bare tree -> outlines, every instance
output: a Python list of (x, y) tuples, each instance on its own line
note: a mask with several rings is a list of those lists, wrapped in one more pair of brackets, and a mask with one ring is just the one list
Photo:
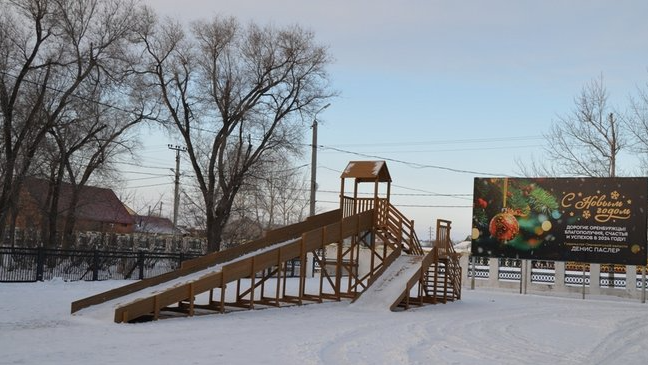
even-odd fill
[[(56, 141), (55, 145), (64, 149), (59, 156), (57, 171), (61, 172), (74, 149), (80, 148), (80, 144), (66, 145), (62, 144), (61, 134), (63, 130), (82, 132), (81, 121), (89, 119), (81, 105), (103, 102), (101, 98), (87, 97), (96, 94), (107, 95), (104, 85), (118, 85), (135, 59), (129, 53), (134, 28), (141, 19), (138, 8), (131, 0), (83, 0), (75, 1), (53, 0), (13, 0), (3, 5), (0, 22), (0, 117), (3, 123), (1, 166), (3, 170), (0, 194), (0, 221), (4, 222), (9, 212), (13, 210), (15, 216), (16, 197), (23, 177), (33, 168), (32, 164), (49, 135)], [(99, 123), (80, 139), (89, 142), (96, 139), (99, 132), (106, 129), (104, 124)], [(4, 229), (4, 225), (0, 225), (0, 235)]]
[(307, 214), (307, 209), (309, 205), (307, 177), (300, 173), (301, 166), (295, 167), (288, 161), (278, 156), (274, 163), (262, 174), (257, 173), (254, 179), (249, 181), (250, 189), (249, 199), (254, 199), (251, 204), (256, 212), (257, 217), (264, 217), (259, 219), (259, 223), (268, 229), (301, 221)]
[(625, 125), (632, 138), (633, 144), (633, 149), (639, 157), (641, 162), (641, 167), (645, 173), (648, 169), (648, 92), (646, 90), (638, 88), (636, 97), (630, 97), (630, 111), (625, 121)]
[(562, 175), (597, 177), (614, 177), (617, 172), (617, 158), (621, 150), (626, 147), (626, 139), (621, 119), (608, 104), (608, 95), (601, 77), (587, 84), (575, 100), (575, 106), (572, 112), (559, 118), (552, 126), (550, 132), (545, 135), (547, 143), (545, 150), (553, 171)]
[(560, 176), (561, 172), (556, 172), (556, 165), (547, 163), (547, 161), (541, 159), (536, 156), (532, 156), (529, 158), (522, 159), (520, 158), (515, 158), (516, 170), (516, 174), (520, 176), (529, 177), (539, 177)]
[[(547, 143), (545, 150), (548, 157), (549, 164), (533, 162), (524, 172), (529, 175), (562, 176), (613, 177), (617, 175), (617, 159), (621, 151), (627, 147), (626, 141), (625, 116), (621, 115), (608, 105), (608, 95), (601, 76), (587, 84), (575, 100), (575, 106), (572, 112), (560, 118), (553, 124), (549, 133), (545, 135)], [(614, 265), (611, 265), (610, 280), (614, 283)]]
[(149, 70), (162, 95), (169, 119), (184, 141), (204, 203), (209, 251), (220, 251), (223, 228), (229, 219), (234, 201), (250, 172), (254, 170), (269, 152), (290, 154), (296, 151), (298, 132), (306, 127), (300, 118), (302, 114), (310, 115), (334, 94), (328, 90), (328, 77), (325, 68), (330, 62), (327, 49), (315, 43), (313, 34), (297, 26), (283, 28), (263, 27), (253, 24), (244, 27), (234, 19), (217, 17), (209, 22), (194, 22), (188, 34), (178, 23), (170, 22), (160, 24), (150, 15), (148, 27), (142, 29), (141, 37), (150, 61)]

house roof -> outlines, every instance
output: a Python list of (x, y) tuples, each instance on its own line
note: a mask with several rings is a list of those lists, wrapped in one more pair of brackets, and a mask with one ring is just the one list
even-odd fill
[(360, 182), (390, 182), (392, 181), (385, 161), (351, 161), (342, 173), (341, 178), (354, 178)]
[[(85, 186), (81, 188), (76, 211), (77, 219), (81, 219), (98, 222), (125, 224), (133, 224), (134, 220), (122, 203), (111, 189), (89, 186)], [(44, 207), (48, 194), (49, 186), (49, 182), (45, 180), (34, 178), (28, 178), (24, 181), (23, 186), (42, 208)], [(59, 214), (66, 214), (72, 202), (73, 186), (68, 183), (63, 183), (61, 189), (59, 197), (58, 210)]]

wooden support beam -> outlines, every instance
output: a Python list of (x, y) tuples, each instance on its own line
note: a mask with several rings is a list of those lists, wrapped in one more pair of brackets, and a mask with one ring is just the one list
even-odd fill
[(256, 274), (255, 263), (255, 258), (254, 256), (249, 260), (251, 260), (250, 265), (250, 289), (249, 293), (250, 297), (249, 302), (249, 309), (254, 309), (254, 298)]
[(275, 294), (275, 300), (278, 306), (279, 304), (279, 300), (280, 296), (281, 286), (282, 278), (281, 280), (282, 272), (282, 266), (283, 262), (281, 260), (281, 247), (277, 250), (276, 273), (277, 277), (276, 281)]
[(154, 320), (158, 320), (159, 318), (160, 312), (160, 308), (159, 295), (155, 295), (153, 298), (154, 305), (154, 309), (153, 316)]
[(220, 302), (220, 314), (224, 313), (225, 309), (224, 307), (225, 299), (225, 295), (227, 284), (225, 281), (225, 268), (222, 269), (221, 281), (221, 285)]
[(305, 247), (306, 243), (304, 235), (302, 235), (299, 258), (300, 256), (300, 266), (299, 289), (299, 305), (302, 305), (302, 298), (305, 292), (305, 287), (306, 265), (307, 265), (306, 261), (306, 252)]
[(194, 314), (194, 307), (195, 297), (194, 284), (192, 281), (189, 285), (189, 315), (191, 318)]

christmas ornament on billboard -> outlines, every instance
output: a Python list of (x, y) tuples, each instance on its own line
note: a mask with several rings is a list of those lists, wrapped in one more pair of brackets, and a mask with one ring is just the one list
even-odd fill
[(518, 235), (519, 231), (519, 224), (515, 215), (510, 212), (506, 210), (503, 212), (499, 213), (492, 218), (489, 224), (489, 231), (492, 236), (501, 242), (505, 242), (509, 241), (513, 239)]
[(489, 227), (489, 233), (497, 240), (505, 243), (514, 239), (519, 233), (520, 229), (519, 224), (513, 210), (507, 208), (507, 198), (509, 194), (508, 189), (508, 178), (503, 178), (503, 187), (502, 191), (503, 195), (502, 206), (503, 204), (502, 212), (497, 214), (490, 220)]

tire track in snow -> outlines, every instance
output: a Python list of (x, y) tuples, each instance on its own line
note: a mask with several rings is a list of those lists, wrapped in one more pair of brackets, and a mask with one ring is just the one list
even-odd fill
[[(594, 350), (590, 355), (591, 358), (596, 358), (603, 359), (596, 364), (624, 363), (624, 357), (635, 354), (637, 352), (645, 352), (648, 345), (648, 318), (645, 317), (645, 313), (640, 313), (644, 315), (634, 315), (624, 321), (598, 343)], [(635, 338), (641, 338), (645, 339), (643, 346), (635, 345), (629, 347), (627, 341), (628, 336)]]
[[(432, 320), (425, 323), (426, 337), (430, 339), (429, 343), (422, 342), (417, 348), (413, 348), (411, 358), (427, 358), (436, 364), (459, 364), (468, 363), (495, 364), (519, 362), (526, 363), (539, 361), (560, 364), (581, 364), (587, 361), (594, 344), (581, 343), (577, 348), (573, 348), (574, 340), (560, 341), (561, 335), (575, 336), (579, 331), (591, 329), (591, 321), (586, 320), (581, 323), (562, 320), (579, 314), (567, 312), (553, 313), (543, 309), (541, 305), (531, 303), (529, 307), (508, 309), (494, 313), (492, 317), (468, 318), (471, 314), (463, 312), (461, 322), (442, 321), (445, 325), (440, 327)], [(589, 313), (585, 316), (595, 318), (596, 314)], [(523, 323), (524, 325), (512, 325), (507, 323)], [(552, 326), (547, 326), (547, 321), (551, 321)]]
[(412, 339), (410, 332), (411, 325), (407, 325), (408, 329), (400, 329), (404, 325), (399, 323), (397, 315), (392, 312), (385, 312), (385, 321), (374, 322), (370, 324), (364, 323), (359, 319), (360, 324), (354, 330), (337, 333), (325, 342), (318, 353), (321, 364), (360, 364), (375, 365), (376, 353), (382, 353), (383, 364), (409, 364), (408, 344)]

